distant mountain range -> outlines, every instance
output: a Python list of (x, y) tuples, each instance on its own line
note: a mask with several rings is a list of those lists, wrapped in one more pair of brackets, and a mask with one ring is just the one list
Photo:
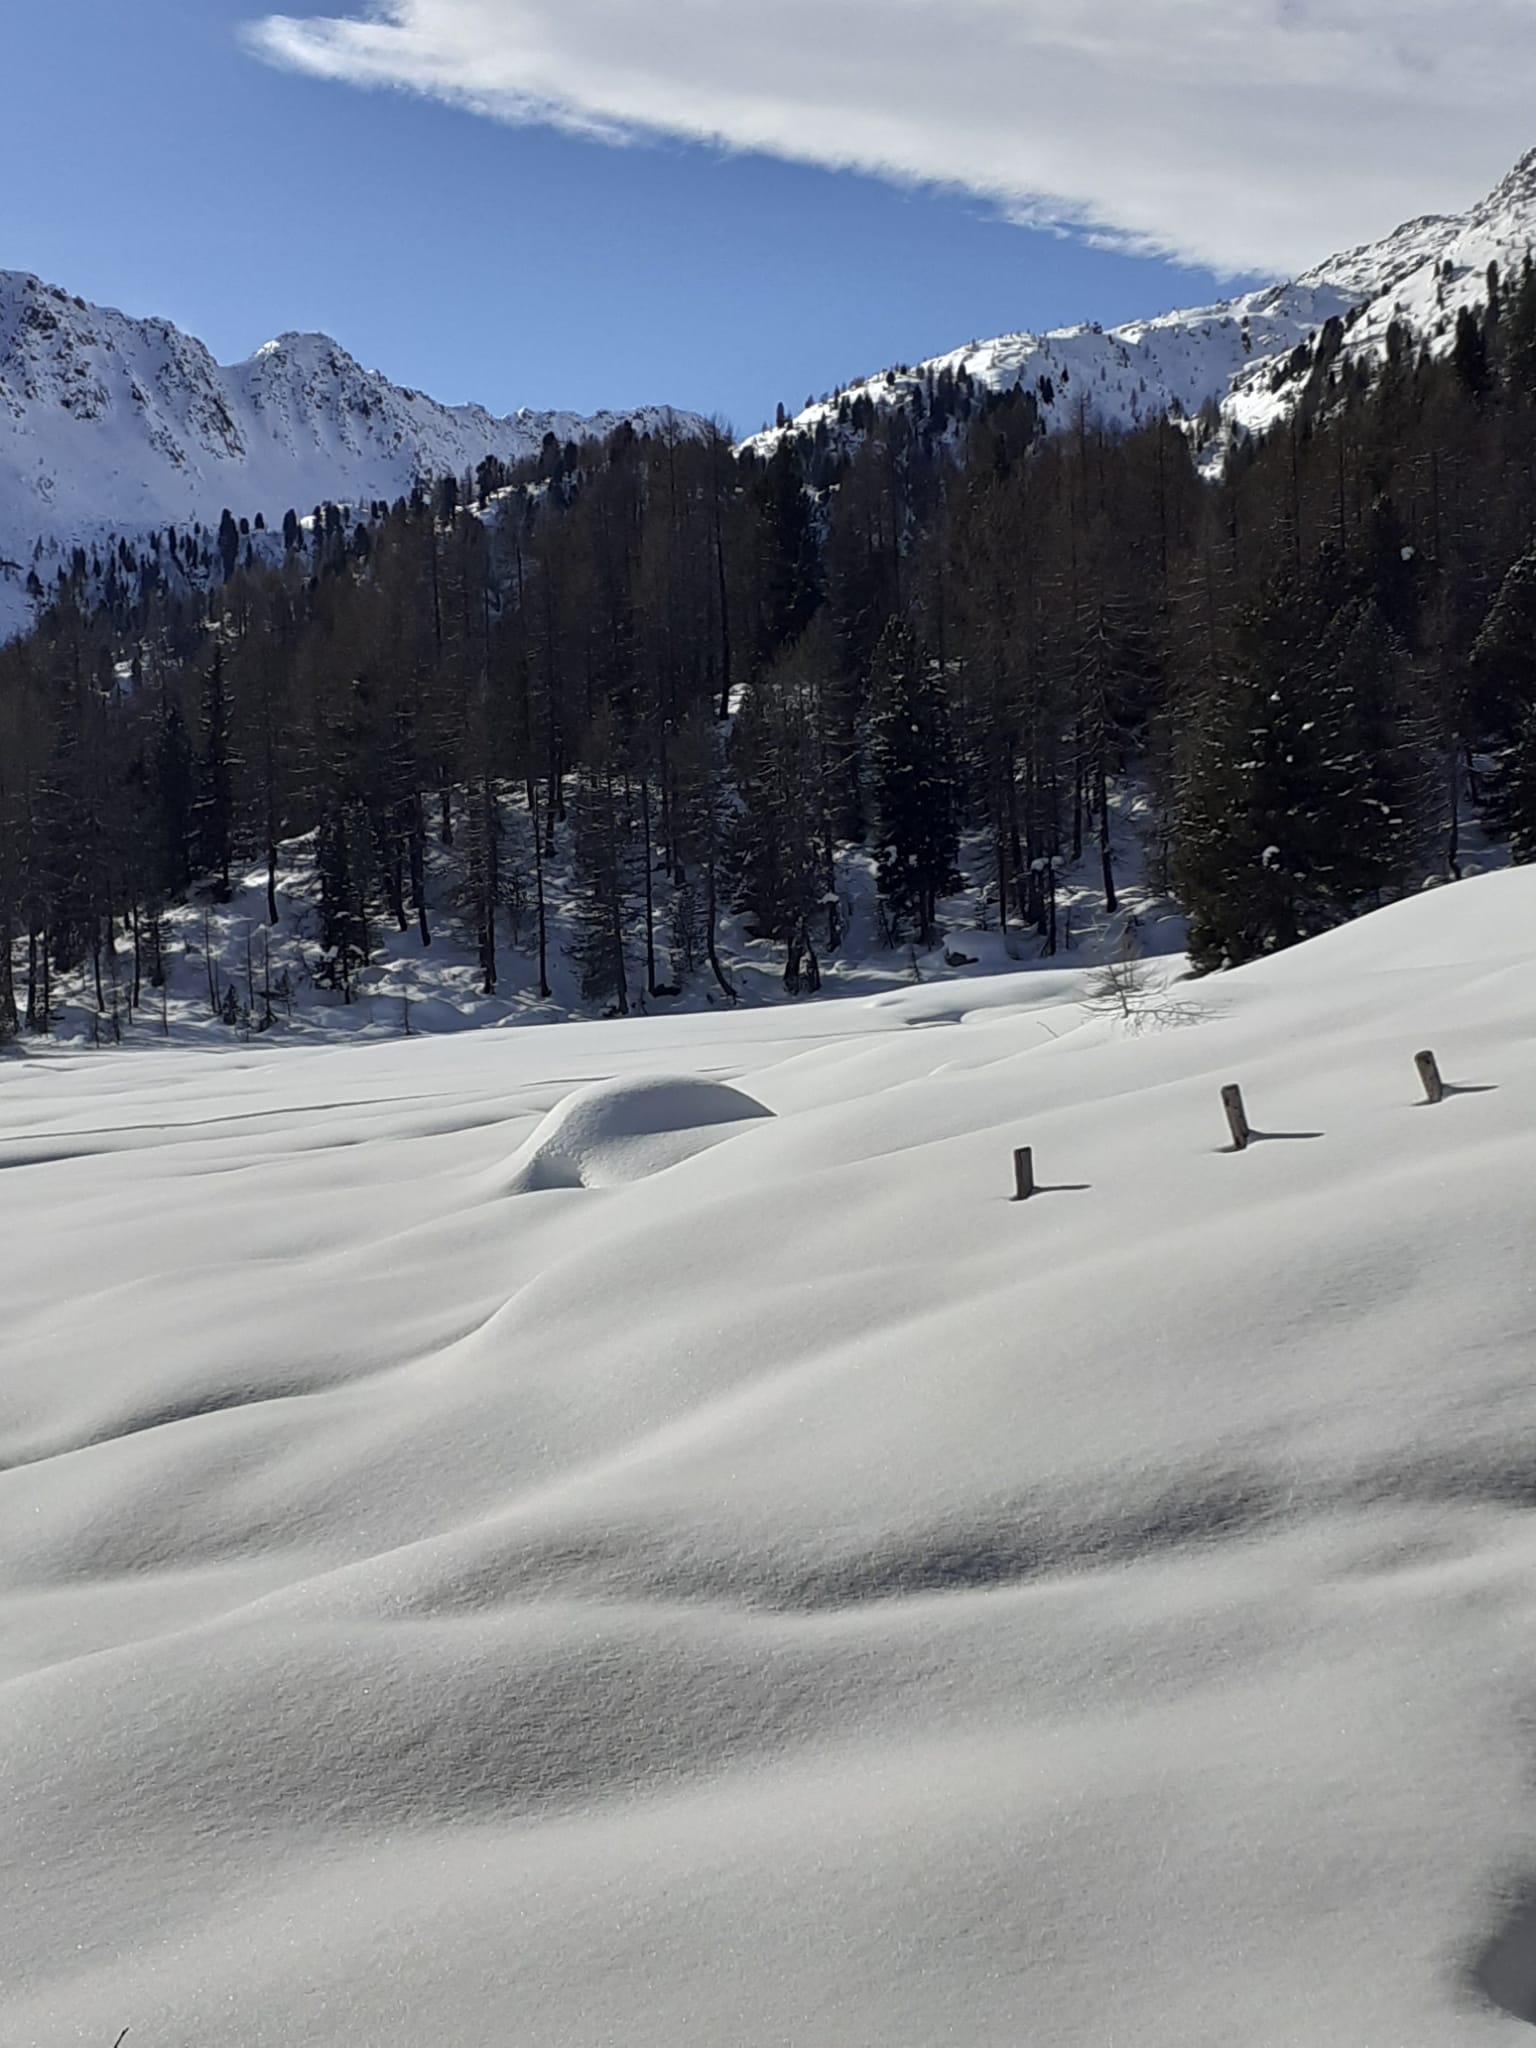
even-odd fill
[(302, 515), (321, 502), (363, 503), (405, 495), (417, 480), (474, 470), (488, 455), (512, 462), (538, 453), (546, 433), (563, 441), (607, 434), (627, 420), (641, 432), (672, 422), (694, 432), (701, 422), (660, 407), (587, 416), (526, 410), (502, 419), (477, 406), (447, 407), (368, 370), (326, 336), (286, 334), (240, 364), (221, 367), (202, 344), (162, 319), (138, 319), (91, 305), (26, 273), (0, 273), (0, 631), (25, 615), (25, 578), (35, 565), (45, 583), (75, 545), (98, 546), (115, 535), (136, 539), (164, 527), (216, 526), (224, 509), (276, 526), (290, 507)]
[(786, 425), (754, 436), (750, 445), (766, 450), (785, 432), (839, 431), (839, 400), (867, 395), (878, 406), (902, 404), (931, 378), (964, 370), (976, 385), (996, 390), (1033, 388), (1047, 428), (1071, 426), (1083, 413), (1112, 427), (1132, 428), (1163, 413), (1207, 424), (1202, 444), (1208, 461), (1218, 461), (1232, 437), (1264, 431), (1288, 418), (1302, 398), (1326, 323), (1336, 319), (1344, 329), (1335, 365), (1382, 358), (1395, 320), (1433, 348), (1451, 347), (1459, 308), (1487, 301), (1490, 262), (1506, 276), (1518, 270), (1536, 238), (1536, 155), (1534, 150), (1477, 206), (1461, 216), (1427, 216), (1407, 223), (1382, 241), (1336, 255), (1300, 277), (1204, 307), (1107, 328), (1092, 324), (978, 340), (927, 362), (881, 372), (807, 408)]
[[(286, 334), (228, 368), (170, 323), (97, 308), (25, 273), (0, 272), (0, 636), (30, 616), (25, 580), (35, 567), (46, 584), (75, 546), (138, 538), (169, 525), (215, 527), (223, 510), (276, 525), (287, 509), (397, 498), (419, 480), (474, 470), (487, 455), (513, 461), (535, 454), (549, 432), (562, 441), (605, 435), (626, 420), (642, 432), (670, 425), (700, 431), (698, 416), (657, 407), (589, 416), (525, 410), (502, 419), (477, 406), (448, 407), (367, 370), (327, 336)], [(1232, 438), (1283, 423), (1301, 401), (1330, 321), (1336, 367), (1383, 357), (1394, 321), (1432, 348), (1450, 348), (1459, 309), (1486, 300), (1488, 265), (1517, 271), (1536, 237), (1536, 150), (1467, 215), (1418, 218), (1382, 241), (1337, 255), (1300, 277), (1215, 304), (1104, 329), (1094, 324), (993, 338), (858, 382), (745, 444), (767, 451), (783, 433), (841, 432), (839, 398), (866, 394), (877, 406), (900, 404), (947, 368), (991, 389), (1033, 388), (1048, 429), (1088, 417), (1127, 428), (1163, 413), (1199, 423), (1203, 459), (1214, 464)]]

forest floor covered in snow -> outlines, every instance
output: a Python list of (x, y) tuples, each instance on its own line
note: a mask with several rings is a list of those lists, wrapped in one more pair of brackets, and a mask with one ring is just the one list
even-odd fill
[[(59, 1048), (0, 1060), (0, 2042), (17, 2048), (295, 2048), (717, 2048), (729, 2042), (814, 2048), (1515, 2048), (1536, 2001), (1536, 874), (1524, 869), (1447, 886), (1243, 972), (1189, 984), (1153, 961), (1125, 1016), (1091, 1003), (1072, 964), (805, 1005), (387, 1041), (173, 1045), (154, 1058)], [(1258, 1139), (1229, 1151), (1219, 1089), (1240, 1081)], [(1413, 1062), (1433, 1046), (1453, 1092), (1424, 1105)], [(1011, 1150), (1029, 1144), (1042, 1192), (1011, 1203)]]
[[(134, 953), (121, 925), (103, 959), (100, 1003), (89, 957), (53, 981), (51, 1037), (60, 1042), (109, 1047), (247, 1041), (268, 1032), (275, 1043), (364, 1037), (387, 1038), (566, 1021), (601, 1015), (604, 1005), (583, 999), (576, 949), (579, 889), (568, 832), (545, 865), (547, 996), (540, 993), (533, 846), (526, 805), (510, 793), (503, 797), (504, 902), (497, 929), (497, 991), (486, 996), (465, 878), (464, 832), (455, 848), (431, 845), (426, 878), (431, 944), (424, 947), (413, 916), (403, 932), (384, 916), (370, 924), (368, 967), (355, 971), (345, 993), (325, 971), (314, 834), (285, 845), (277, 875), (278, 922), (269, 926), (265, 866), (237, 873), (229, 902), (200, 899), (170, 908), (162, 920), (165, 985), (149, 984), (149, 937), (142, 935), (139, 1002), (131, 1003)], [(1112, 797), (1117, 906), (1107, 913), (1096, 845), (1062, 870), (1058, 894), (1058, 949), (1052, 957), (1035, 929), (998, 928), (991, 846), (973, 841), (963, 849), (957, 892), (941, 902), (935, 942), (925, 947), (889, 930), (882, 916), (874, 855), (858, 843), (841, 846), (835, 863), (837, 944), (830, 947), (825, 915), (814, 925), (823, 1000), (888, 992), (933, 979), (981, 979), (1034, 966), (1090, 965), (1128, 949), (1147, 957), (1181, 953), (1187, 940), (1183, 914), (1149, 876), (1144, 842), (1153, 830), (1146, 792), (1128, 781)], [(643, 869), (631, 872), (625, 949), (631, 1013), (640, 1016), (784, 1003), (785, 947), (755, 934), (749, 917), (722, 905), (715, 936), (728, 996), (708, 963), (699, 879), (684, 900), (660, 867), (652, 876), (658, 996), (648, 995), (641, 904)], [(28, 951), (17, 943), (12, 967), (24, 1001)], [(1503, 861), (1478, 836), (1471, 844), (1476, 858)]]

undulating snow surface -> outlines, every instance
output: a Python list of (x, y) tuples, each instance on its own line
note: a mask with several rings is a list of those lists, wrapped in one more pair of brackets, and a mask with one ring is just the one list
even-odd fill
[[(0, 1902), (0, 2039), (10, 2048), (145, 2042), (156, 2048), (476, 2048), (489, 2043), (830, 2048), (1515, 2047), (1536, 2004), (1536, 1943), (1521, 1913), (1536, 1866), (1535, 875), (1516, 870), (1437, 891), (1243, 973), (1135, 997), (1135, 1029), (1084, 1006), (1079, 976), (1045, 971), (803, 1008), (373, 1044), (30, 1055), (0, 1062)], [(1226, 1152), (1218, 1090), (1239, 1080), (1261, 1140)], [(1429, 1044), (1460, 1093), (1419, 1107), (1412, 1055)], [(1044, 1192), (1012, 1205), (1010, 1150), (1028, 1142)]]

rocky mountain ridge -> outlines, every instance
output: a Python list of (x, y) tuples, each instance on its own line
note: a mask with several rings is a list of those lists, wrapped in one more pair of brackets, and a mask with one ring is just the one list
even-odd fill
[(547, 433), (563, 442), (608, 434), (626, 420), (642, 433), (670, 426), (697, 432), (702, 422), (662, 406), (593, 415), (524, 410), (503, 419), (476, 405), (448, 407), (364, 367), (326, 335), (282, 334), (242, 363), (222, 367), (203, 344), (163, 319), (138, 319), (90, 304), (28, 273), (0, 272), (0, 629), (26, 613), (25, 579), (35, 570), (45, 585), (75, 546), (99, 547), (117, 535), (137, 539), (164, 527), (216, 526), (223, 511), (276, 526), (290, 507), (302, 514), (321, 502), (362, 503), (401, 496), (420, 480), (474, 470), (489, 455), (511, 463), (537, 454)]
[(1266, 431), (1295, 413), (1329, 321), (1344, 329), (1337, 349), (1341, 363), (1384, 359), (1394, 322), (1434, 350), (1452, 347), (1458, 310), (1487, 302), (1489, 264), (1506, 276), (1517, 273), (1536, 239), (1536, 150), (1525, 156), (1485, 200), (1462, 216), (1427, 215), (1404, 224), (1381, 241), (1339, 253), (1298, 277), (1206, 305), (1106, 328), (1096, 323), (978, 340), (927, 361), (881, 372), (809, 406), (786, 424), (753, 437), (749, 444), (767, 453), (782, 433), (836, 432), (861, 395), (879, 406), (903, 403), (947, 372), (995, 392), (1026, 386), (1035, 393), (1047, 431), (1071, 426), (1084, 416), (1113, 429), (1132, 429), (1163, 413), (1192, 424), (1207, 464), (1217, 465), (1233, 437)]

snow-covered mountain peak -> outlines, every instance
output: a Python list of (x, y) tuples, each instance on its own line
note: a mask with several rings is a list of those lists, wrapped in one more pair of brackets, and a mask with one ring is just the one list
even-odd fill
[(1519, 205), (1536, 210), (1536, 146), (1520, 158), (1494, 190), (1484, 206), (1494, 210)]
[(1432, 251), (1436, 250), (1462, 225), (1459, 217), (1428, 213), (1405, 222), (1384, 239), (1334, 254), (1299, 277), (1297, 284), (1331, 286), (1344, 292), (1353, 304), (1369, 299), (1418, 267)]
[(140, 319), (90, 304), (28, 273), (0, 271), (0, 637), (24, 623), (30, 609), (24, 581), (34, 567), (45, 585), (76, 545), (94, 549), (117, 535), (134, 540), (167, 526), (216, 525), (224, 509), (273, 524), (291, 507), (301, 512), (325, 500), (356, 503), (399, 497), (423, 479), (475, 470), (490, 455), (512, 464), (537, 453), (546, 432), (563, 441), (605, 435), (627, 420), (643, 433), (668, 424), (701, 432), (702, 420), (664, 408), (587, 415), (522, 411), (502, 419), (479, 406), (445, 406), (362, 365), (329, 335), (283, 332), (241, 363), (221, 367), (203, 344), (161, 318)]
[(251, 360), (280, 359), (292, 356), (306, 356), (316, 358), (328, 356), (353, 363), (354, 359), (330, 337), (320, 332), (289, 330), (273, 338), (254, 351)]
[[(949, 371), (994, 392), (1023, 387), (1034, 392), (1046, 428), (1069, 426), (1085, 415), (1111, 428), (1133, 428), (1162, 413), (1187, 422), (1208, 415), (1201, 443), (1214, 462), (1231, 436), (1264, 431), (1291, 416), (1304, 393), (1326, 323), (1343, 323), (1342, 359), (1382, 358), (1393, 322), (1404, 324), (1432, 349), (1450, 347), (1459, 309), (1486, 300), (1490, 263), (1506, 276), (1517, 270), (1536, 239), (1536, 149), (1526, 153), (1487, 198), (1463, 215), (1425, 214), (1402, 224), (1380, 241), (1340, 252), (1293, 279), (1202, 308), (1184, 309), (1106, 329), (1094, 323), (995, 337), (901, 370), (884, 371), (804, 410), (786, 429), (799, 434), (844, 430), (848, 404), (865, 396), (878, 407), (906, 403)], [(784, 431), (774, 427), (747, 444), (767, 454)]]

